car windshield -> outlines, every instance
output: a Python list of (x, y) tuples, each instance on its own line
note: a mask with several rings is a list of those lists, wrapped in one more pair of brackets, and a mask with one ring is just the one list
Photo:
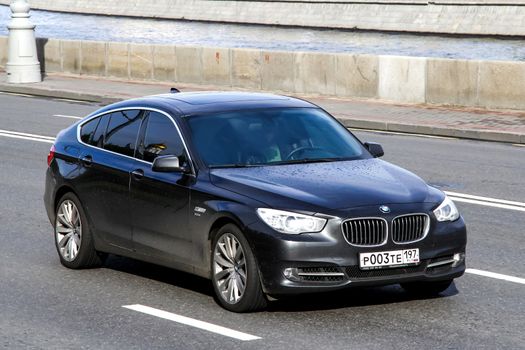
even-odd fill
[(238, 111), (192, 116), (187, 119), (191, 132), (193, 142), (202, 159), (210, 167), (239, 167), (347, 160), (366, 158), (370, 157), (356, 138), (335, 120), (320, 109), (312, 108), (275, 108), (247, 111)]

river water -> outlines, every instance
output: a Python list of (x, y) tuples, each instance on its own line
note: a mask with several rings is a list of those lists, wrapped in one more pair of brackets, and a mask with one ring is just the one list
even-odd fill
[[(525, 61), (525, 40), (464, 37), (451, 37), (432, 35), (419, 35), (392, 33), (366, 32), (296, 28), (287, 28), (271, 26), (229, 24), (170, 20), (146, 19), (70, 14), (35, 10), (31, 12), (31, 19), (36, 26), (37, 37), (106, 41), (208, 46), (215, 47), (255, 48), (273, 50), (358, 53), (367, 54), (494, 60), (506, 60)], [(6, 26), (10, 19), (10, 9), (6, 6), (0, 6), (0, 35), (8, 35)]]

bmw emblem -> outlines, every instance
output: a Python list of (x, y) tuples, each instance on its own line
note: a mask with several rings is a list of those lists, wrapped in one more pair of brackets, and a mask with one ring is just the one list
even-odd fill
[(390, 211), (391, 211), (389, 207), (385, 205), (381, 205), (379, 208), (379, 210), (383, 213), (390, 213)]

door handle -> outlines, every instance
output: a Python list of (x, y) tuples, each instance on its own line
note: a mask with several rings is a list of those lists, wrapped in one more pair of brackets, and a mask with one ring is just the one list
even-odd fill
[(131, 173), (134, 178), (138, 180), (142, 179), (144, 176), (144, 171), (141, 169), (135, 169), (137, 170), (133, 170)]
[(93, 162), (92, 157), (89, 155), (85, 156), (84, 155), (81, 159), (82, 164), (87, 167), (91, 166)]

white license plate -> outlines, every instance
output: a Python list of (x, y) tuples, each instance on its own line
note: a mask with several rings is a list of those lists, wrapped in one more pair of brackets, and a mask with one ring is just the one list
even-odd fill
[(397, 267), (411, 265), (416, 265), (420, 263), (419, 256), (419, 251), (418, 247), (413, 249), (399, 250), (393, 251), (381, 252), (361, 253), (359, 254), (360, 266), (361, 269), (375, 269), (382, 268)]

